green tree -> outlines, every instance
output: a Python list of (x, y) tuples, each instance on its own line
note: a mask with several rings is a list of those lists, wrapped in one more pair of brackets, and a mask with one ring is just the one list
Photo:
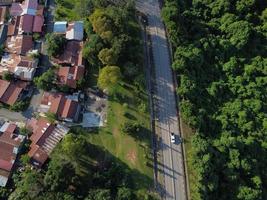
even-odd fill
[(116, 200), (132, 200), (134, 198), (133, 195), (132, 190), (128, 188), (122, 187), (123, 188), (119, 188), (117, 194)]
[(91, 65), (96, 66), (97, 66), (98, 62), (98, 55), (99, 51), (103, 48), (103, 44), (101, 38), (96, 34), (92, 34), (88, 36), (89, 40), (85, 42), (85, 44), (83, 50), (83, 56)]
[(49, 164), (48, 169), (44, 177), (44, 182), (45, 186), (49, 188), (49, 190), (54, 191), (64, 191), (68, 189), (72, 184), (72, 186), (76, 184), (77, 184), (78, 181), (76, 177), (74, 166), (70, 162), (60, 158), (56, 159), (53, 159)]
[(85, 199), (86, 200), (109, 200), (113, 199), (111, 197), (110, 191), (107, 189), (97, 189), (95, 190), (91, 190), (90, 189), (89, 194)]
[(115, 87), (120, 81), (122, 77), (120, 70), (120, 68), (116, 66), (106, 66), (100, 70), (100, 72), (98, 80), (98, 86), (102, 89), (111, 89)]
[(21, 162), (22, 162), (24, 166), (30, 163), (30, 156), (29, 158), (28, 154), (25, 154), (21, 156)]
[(63, 53), (64, 49), (64, 45), (65, 46), (67, 41), (65, 37), (63, 35), (55, 34), (51, 33), (53, 34), (48, 34), (46, 35), (47, 49), (48, 55), (51, 56), (55, 57)]
[(76, 136), (72, 134), (69, 134), (65, 136), (62, 143), (62, 152), (64, 152), (67, 157), (70, 161), (76, 162), (80, 159), (77, 157), (77, 153), (78, 151), (81, 155), (86, 153), (87, 145), (86, 143), (82, 137)]
[(113, 27), (113, 23), (109, 16), (107, 14), (104, 9), (96, 9), (92, 15), (90, 15), (89, 19), (93, 27), (93, 30), (103, 39), (109, 41), (113, 38), (113, 31), (112, 33)]
[(237, 21), (230, 24), (230, 25), (226, 27), (225, 31), (230, 40), (230, 42), (234, 45), (239, 49), (240, 49), (246, 46), (248, 43), (253, 32), (251, 25), (251, 24), (246, 21)]
[(50, 123), (54, 123), (57, 119), (57, 115), (54, 113), (50, 112), (46, 112), (45, 115), (45, 116), (48, 120)]
[(101, 61), (103, 65), (112, 65), (116, 64), (118, 59), (118, 55), (115, 50), (111, 48), (112, 49), (110, 49), (105, 48), (101, 50), (98, 55), (99, 60)]
[(4, 72), (3, 76), (3, 80), (9, 81), (13, 80), (14, 77), (13, 74), (12, 74), (9, 72)]
[(43, 184), (43, 178), (42, 173), (41, 173), (36, 170), (31, 170), (29, 169), (23, 173), (21, 179), (17, 184), (18, 187), (16, 189), (9, 197), (10, 200), (33, 199), (36, 199), (41, 193), (44, 189)]
[(18, 101), (13, 104), (15, 105), (10, 106), (10, 110), (15, 111), (25, 111), (28, 107), (30, 103), (30, 99), (27, 99), (23, 101)]
[(46, 91), (50, 91), (53, 88), (54, 84), (53, 84), (56, 77), (55, 78), (55, 73), (53, 69), (50, 69), (44, 73), (39, 77), (34, 78), (34, 82), (38, 88)]

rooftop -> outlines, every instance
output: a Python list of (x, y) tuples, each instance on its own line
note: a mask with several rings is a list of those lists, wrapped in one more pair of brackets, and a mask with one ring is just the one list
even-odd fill
[(72, 41), (68, 41), (64, 50), (63, 54), (59, 56), (60, 57), (54, 59), (54, 63), (55, 62), (59, 64), (69, 64), (73, 66), (82, 66), (83, 64), (82, 54), (83, 42), (71, 40)]
[(19, 84), (20, 82), (13, 83), (3, 80), (0, 79), (0, 102), (7, 104), (12, 106), (19, 98), (23, 90), (24, 89), (23, 84)]
[(83, 39), (83, 35), (84, 31), (83, 26), (83, 22), (81, 21), (74, 21), (76, 22), (69, 23), (68, 26), (66, 34), (66, 38), (69, 40), (75, 40), (82, 41)]
[(58, 21), (54, 23), (54, 25), (53, 32), (58, 33), (60, 33), (65, 34), (67, 30), (67, 22), (65, 21)]
[(45, 92), (42, 99), (41, 103), (43, 106), (47, 106), (48, 110), (47, 111), (54, 113), (58, 116), (59, 119), (63, 119), (63, 120), (67, 119), (75, 121), (76, 116), (79, 111), (80, 107), (78, 102), (71, 99), (66, 98), (66, 97), (64, 94), (60, 93), (53, 93)]
[(21, 144), (24, 140), (25, 136), (19, 134), (16, 124), (7, 122), (6, 122), (0, 126), (0, 176), (2, 176), (0, 183), (0, 186), (5, 186), (7, 182), (11, 172), (14, 164)]
[(32, 163), (37, 166), (40, 167), (44, 164), (50, 154), (60, 140), (68, 133), (69, 129), (66, 127), (62, 125), (58, 124), (51, 124), (48, 120), (44, 118), (36, 119), (32, 118), (32, 119), (28, 121), (27, 126), (28, 129), (32, 131), (32, 137), (31, 135), (30, 139), (32, 142), (30, 147), (30, 151), (28, 153), (32, 160)]
[(75, 66), (71, 67), (67, 66), (63, 66), (59, 68), (58, 73), (57, 72), (59, 84), (66, 85), (70, 87), (75, 89), (77, 86), (77, 81), (83, 78), (85, 69), (84, 68), (83, 66)]
[(6, 50), (7, 52), (17, 54), (24, 55), (28, 54), (26, 53), (31, 50), (33, 46), (33, 43), (32, 36), (28, 35), (16, 35), (18, 36), (13, 36), (8, 38), (6, 42)]

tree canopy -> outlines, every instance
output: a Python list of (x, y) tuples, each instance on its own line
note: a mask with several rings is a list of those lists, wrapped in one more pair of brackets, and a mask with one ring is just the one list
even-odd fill
[(51, 56), (55, 57), (63, 53), (65, 44), (66, 44), (66, 39), (64, 35), (55, 34), (51, 33), (53, 34), (48, 34), (46, 35), (47, 47), (47, 52), (49, 56)]
[(111, 89), (118, 84), (121, 79), (121, 75), (120, 68), (116, 66), (107, 66), (102, 69), (101, 69), (98, 80), (98, 86), (102, 89)]
[(191, 197), (196, 200), (205, 199), (238, 199), (255, 200), (267, 198), (266, 169), (267, 163), (265, 159), (267, 155), (266, 136), (267, 99), (266, 95), (267, 89), (266, 68), (267, 64), (266, 53), (266, 4), (260, 0), (216, 0), (212, 1), (194, 0), (190, 3), (183, 0), (167, 0), (162, 11), (162, 16), (165, 22), (173, 48), (174, 55), (173, 66), (177, 73), (178, 85), (177, 91), (181, 99), (179, 104), (183, 120), (192, 127), (195, 132), (191, 139), (192, 151), (189, 156), (189, 168), (191, 176)]

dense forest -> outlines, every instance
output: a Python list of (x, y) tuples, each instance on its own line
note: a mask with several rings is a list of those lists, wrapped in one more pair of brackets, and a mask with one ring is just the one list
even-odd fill
[(162, 13), (173, 50), (173, 68), (177, 73), (178, 85), (177, 92), (181, 99), (179, 104), (183, 120), (192, 127), (195, 133), (191, 138), (192, 151), (190, 165), (192, 177), (190, 182), (192, 200), (226, 199), (253, 200), (267, 199), (267, 72), (267, 37), (267, 1), (261, 0), (166, 0)]

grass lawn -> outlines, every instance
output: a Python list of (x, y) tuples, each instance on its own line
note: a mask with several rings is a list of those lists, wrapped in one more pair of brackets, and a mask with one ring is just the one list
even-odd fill
[[(138, 98), (134, 91), (120, 87), (121, 94), (125, 94), (125, 96), (127, 107), (124, 103), (111, 100), (109, 100), (108, 105), (108, 110), (107, 125), (105, 128), (101, 128), (98, 132), (98, 134), (89, 134), (89, 141), (96, 145), (101, 146), (113, 155), (129, 166), (130, 169), (136, 170), (140, 173), (149, 177), (145, 180), (137, 176), (134, 176), (135, 181), (137, 189), (148, 188), (153, 186), (153, 167), (152, 169), (153, 164), (150, 158), (150, 137), (151, 137), (149, 129), (150, 126), (149, 121), (149, 113), (140, 113), (138, 110)], [(141, 140), (132, 137), (126, 134), (121, 132), (121, 126), (126, 120), (131, 120), (141, 122), (145, 130), (141, 133), (142, 135)], [(127, 114), (125, 117), (125, 112)]]
[[(89, 142), (104, 149), (124, 163), (131, 169), (135, 185), (136, 191), (145, 190), (153, 188), (153, 158), (151, 152), (151, 142), (150, 119), (148, 108), (148, 98), (146, 94), (137, 90), (133, 84), (124, 83), (123, 85), (118, 86), (117, 90), (119, 91), (119, 97), (115, 98), (109, 98), (108, 105), (107, 123), (105, 127), (101, 128), (96, 132), (89, 133), (88, 138)], [(127, 121), (133, 121), (142, 124), (142, 130), (138, 135), (138, 137), (134, 137), (122, 132), (120, 126)], [(96, 79), (98, 74), (97, 70), (91, 70), (90, 75), (91, 86), (96, 83)], [(146, 110), (141, 105), (145, 104)]]
[(185, 143), (185, 154), (187, 169), (189, 185), (189, 190), (191, 195), (190, 196), (193, 194), (192, 187), (192, 186), (194, 183), (195, 177), (193, 167), (191, 165), (191, 150), (192, 146), (191, 145), (191, 138), (194, 133), (194, 132), (186, 123), (182, 122), (183, 135)]

